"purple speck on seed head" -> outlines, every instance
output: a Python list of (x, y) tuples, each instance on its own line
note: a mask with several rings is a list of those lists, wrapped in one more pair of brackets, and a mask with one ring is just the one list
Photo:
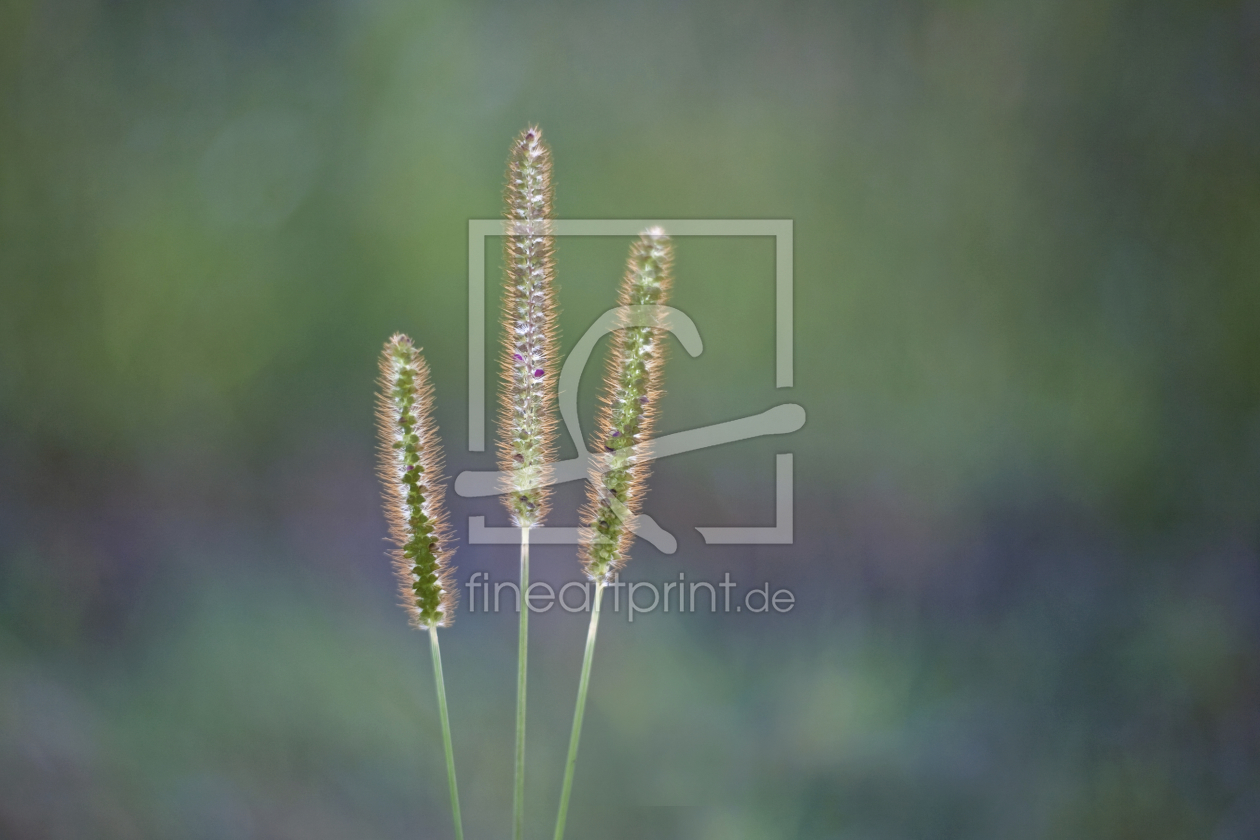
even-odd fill
[(514, 359), (519, 362), (524, 360), (522, 355), (518, 353), (517, 353), (515, 354), (514, 355)]
[(534, 378), (542, 378), (544, 375), (544, 370), (540, 368), (534, 371)]
[(649, 400), (648, 396), (644, 395), (646, 396), (641, 396), (639, 399), (640, 404), (647, 404)]
[(612, 432), (612, 436), (614, 437), (618, 437), (620, 436), (620, 432), (619, 431), (614, 429)]

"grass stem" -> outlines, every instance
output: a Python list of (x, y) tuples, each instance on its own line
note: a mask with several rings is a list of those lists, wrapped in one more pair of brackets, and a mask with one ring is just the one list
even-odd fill
[(524, 828), (524, 816), (526, 713), (529, 605), (525, 598), (529, 585), (529, 545), (530, 528), (524, 526), (521, 530), (518, 665), (513, 808), (513, 840), (523, 840)]
[(432, 624), (428, 627), (431, 643), (431, 650), (442, 729), (447, 772), (450, 790), (452, 813), (456, 840), (463, 840), (462, 820), (460, 810), (449, 719), (437, 626)]
[(596, 582), (591, 615), (580, 678), (575, 710), (554, 838), (558, 840), (562, 840), (564, 832), (582, 725), (600, 613), (604, 584), (601, 580)]

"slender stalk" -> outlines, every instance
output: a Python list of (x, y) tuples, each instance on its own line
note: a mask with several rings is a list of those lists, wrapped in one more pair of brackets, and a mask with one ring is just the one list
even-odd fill
[(558, 840), (562, 840), (564, 832), (582, 725), (597, 632), (604, 582), (600, 579), (596, 584), (591, 616), (586, 643), (581, 673), (566, 765), (554, 838)]
[(436, 625), (429, 625), (429, 630), (437, 696), (441, 721), (454, 827), (456, 840), (463, 840), (462, 820), (459, 803), (450, 726), (439, 643)]
[(378, 415), (380, 468), (391, 538), (396, 546), (391, 553), (404, 606), (415, 628), (429, 631), (436, 690), (439, 707), (456, 840), (463, 838), (449, 719), (437, 627), (449, 627), (454, 618), (455, 596), (450, 559), (449, 531), (443, 505), (442, 458), (436, 427), (432, 421), (432, 393), (428, 368), (420, 352), (406, 335), (394, 334), (386, 344), (382, 355)]
[(522, 840), (524, 831), (525, 742), (528, 635), (528, 607), (524, 597), (528, 589), (529, 531), (542, 524), (549, 507), (551, 461), (555, 439), (554, 376), (556, 372), (554, 267), (553, 263), (551, 155), (536, 125), (523, 131), (514, 142), (509, 158), (505, 199), (506, 219), (511, 223), (509, 235), (505, 236), (504, 331), (499, 451), (499, 466), (506, 476), (503, 499), (513, 523), (522, 532), (519, 614), (518, 682), (513, 803), (513, 839)]
[(514, 789), (513, 804), (513, 840), (522, 840), (524, 831), (525, 742), (528, 641), (528, 606), (525, 597), (529, 584), (529, 527), (522, 527), (521, 533), (518, 662)]

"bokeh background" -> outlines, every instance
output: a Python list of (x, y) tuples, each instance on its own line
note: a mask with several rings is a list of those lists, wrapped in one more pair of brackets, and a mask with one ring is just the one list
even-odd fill
[[(537, 121), (555, 149), (558, 215), (570, 218), (787, 218), (795, 221), (796, 383), (774, 389), (771, 239), (678, 239), (676, 302), (700, 324), (706, 352), (671, 356), (661, 429), (682, 431), (796, 401), (809, 413), (801, 432), (676, 457), (656, 466), (647, 507), (680, 541), (672, 556), (639, 542), (625, 580), (732, 580), (794, 591), (788, 614), (657, 614), (603, 624), (568, 836), (748, 840), (779, 838), (1257, 838), (1260, 824), (1260, 3), (964, 2), (491, 4), (354, 0), (308, 2), (15, 0), (0, 5), (0, 836), (17, 840), (76, 838), (447, 838), (451, 833), (426, 645), (395, 606), (373, 465), (373, 384), (378, 348), (395, 329), (413, 334), (429, 354), (451, 470), (490, 468), (492, 456), (467, 452), (467, 219), (497, 216), (509, 140)], [(515, 616), (465, 611), (443, 639), (468, 837), (504, 837), (509, 827)], [(529, 838), (550, 836), (586, 618), (553, 610), (532, 621)], [(627, 240), (561, 240), (558, 255), (564, 349), (614, 298)], [(774, 453), (796, 453), (795, 545), (706, 547), (694, 526), (772, 523)], [(512, 547), (466, 545), (467, 515), (506, 522), (494, 501), (453, 499), (461, 574), (515, 575)], [(535, 576), (558, 584), (578, 577), (571, 551), (536, 550)], [(560, 492), (553, 524), (574, 524), (578, 486)], [(589, 419), (600, 367), (594, 364), (579, 397)]]

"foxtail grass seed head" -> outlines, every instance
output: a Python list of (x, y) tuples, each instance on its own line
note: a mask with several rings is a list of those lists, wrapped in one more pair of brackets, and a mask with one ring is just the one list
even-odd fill
[(500, 420), (499, 469), (509, 476), (503, 499), (516, 527), (540, 526), (547, 512), (550, 492), (544, 485), (554, 451), (555, 427), (554, 397), (556, 312), (553, 268), (551, 154), (537, 127), (529, 127), (515, 140), (509, 159), (505, 194), (506, 218), (516, 226), (505, 238), (504, 334)]
[[(650, 463), (631, 448), (650, 439), (660, 396), (660, 369), (664, 356), (664, 330), (659, 327), (622, 326), (617, 332), (608, 365), (592, 447), (596, 466), (608, 465), (606, 472), (593, 469), (589, 479), (587, 502), (583, 510), (581, 554), (586, 572), (594, 580), (608, 580), (624, 563), (633, 536), (631, 525), (640, 509)], [(661, 228), (650, 228), (631, 247), (626, 274), (621, 287), (619, 306), (662, 305), (667, 301), (671, 283), (672, 244)]]
[(381, 357), (377, 416), (380, 439), (380, 476), (384, 486), (385, 508), (395, 548), (390, 552), (398, 576), (403, 606), (408, 610), (414, 627), (449, 626), (454, 619), (455, 591), (451, 578), (449, 535), (443, 504), (442, 461), (437, 429), (431, 418), (432, 392), (428, 367), (419, 351), (405, 335), (395, 334), (386, 344)]

